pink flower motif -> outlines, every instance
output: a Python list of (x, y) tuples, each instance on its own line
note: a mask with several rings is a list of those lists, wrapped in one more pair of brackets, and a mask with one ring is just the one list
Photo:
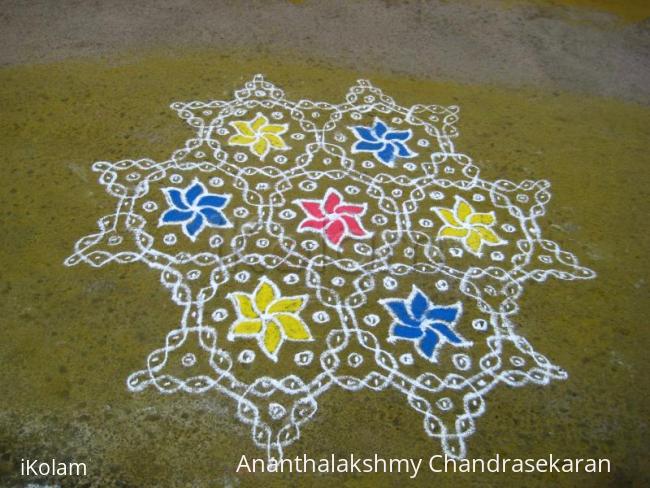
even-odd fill
[(323, 235), (328, 246), (338, 251), (342, 250), (340, 244), (346, 236), (355, 239), (362, 239), (370, 237), (372, 233), (368, 232), (363, 226), (360, 219), (366, 212), (367, 204), (352, 204), (344, 201), (340, 193), (332, 187), (327, 193), (323, 200), (297, 200), (293, 202), (300, 205), (306, 214), (305, 219), (298, 225), (298, 233), (315, 232)]

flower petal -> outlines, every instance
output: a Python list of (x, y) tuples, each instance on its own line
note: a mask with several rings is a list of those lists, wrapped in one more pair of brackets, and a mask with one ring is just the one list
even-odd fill
[(436, 306), (432, 308), (426, 312), (426, 318), (431, 320), (442, 321), (452, 323), (456, 320), (459, 312), (459, 308), (456, 304), (455, 306)]
[(428, 299), (421, 291), (417, 290), (413, 299), (411, 303), (411, 311), (415, 319), (420, 319), (429, 305)]
[(466, 237), (469, 231), (463, 228), (457, 228), (447, 225), (439, 229), (438, 236), (440, 238), (462, 238)]
[(463, 338), (458, 335), (445, 324), (441, 322), (434, 322), (428, 325), (434, 330), (447, 339), (447, 341), (453, 344), (461, 344), (465, 342)]
[(385, 146), (385, 142), (370, 142), (361, 140), (363, 141), (358, 141), (353, 145), (352, 150), (354, 152), (373, 152), (381, 150)]
[(385, 135), (384, 139), (388, 141), (406, 141), (412, 136), (412, 132), (409, 128), (409, 130), (400, 131), (396, 130), (391, 131)]
[(213, 207), (219, 209), (226, 205), (230, 198), (225, 195), (207, 194), (200, 197), (197, 202), (196, 205), (201, 207), (206, 206)]
[(174, 207), (181, 210), (188, 210), (189, 208), (184, 199), (180, 190), (176, 188), (165, 188), (163, 190), (165, 194), (166, 199), (171, 207)]
[(479, 254), (482, 244), (482, 238), (480, 233), (475, 230), (471, 230), (468, 234), (464, 241), (466, 246), (475, 254)]
[(249, 122), (245, 121), (234, 121), (229, 124), (237, 130), (240, 135), (247, 136), (255, 136), (255, 132), (251, 127)]
[(365, 141), (370, 142), (378, 142), (378, 141), (373, 132), (370, 128), (361, 126), (356, 126), (351, 128), (356, 132), (357, 137)]
[(454, 208), (454, 212), (457, 217), (461, 222), (465, 222), (467, 218), (470, 214), (474, 213), (473, 207), (467, 203), (467, 201), (460, 197), (456, 197), (456, 202)]
[(474, 213), (469, 216), (468, 223), (471, 224), (475, 224), (492, 225), (496, 222), (495, 216), (493, 211), (489, 213)]
[(288, 149), (288, 146), (287, 146), (282, 138), (276, 135), (272, 134), (266, 134), (262, 136), (264, 137), (273, 148), (278, 149)]
[(398, 156), (400, 157), (407, 158), (411, 158), (417, 155), (417, 154), (411, 151), (406, 145), (401, 142), (397, 141), (395, 141), (391, 143), (397, 150)]
[(292, 314), (286, 313), (279, 313), (274, 315), (273, 319), (275, 320), (282, 329), (288, 339), (296, 341), (307, 341), (312, 339), (312, 335), (307, 327), (300, 318)]
[(304, 307), (306, 300), (306, 296), (305, 295), (301, 296), (288, 297), (280, 298), (271, 303), (266, 312), (269, 314), (276, 313), (285, 312), (289, 312), (293, 313), (298, 312)]
[(317, 202), (308, 200), (299, 200), (298, 202), (302, 207), (307, 214), (311, 216), (319, 219), (324, 217), (324, 213), (322, 211), (320, 207), (321, 202)]
[(256, 288), (254, 294), (255, 305), (260, 312), (263, 313), (265, 312), (268, 306), (277, 296), (276, 290), (275, 290), (273, 285), (266, 279), (262, 279)]
[(325, 214), (329, 214), (333, 213), (335, 209), (341, 202), (341, 197), (338, 192), (334, 190), (330, 190), (327, 194), (324, 203), (323, 207)]
[(392, 336), (404, 339), (417, 339), (421, 337), (423, 333), (421, 329), (414, 327), (403, 325), (398, 323), (394, 323), (391, 327), (390, 332), (391, 336)]
[(274, 320), (268, 322), (266, 330), (264, 336), (264, 347), (271, 357), (275, 360), (276, 352), (281, 344), (282, 339), (282, 335), (281, 330), (279, 326)]
[(221, 211), (215, 209), (211, 207), (204, 207), (198, 211), (205, 217), (207, 221), (211, 226), (226, 227), (231, 224)]
[(455, 215), (453, 211), (447, 208), (438, 207), (434, 207), (433, 211), (434, 210), (443, 222), (453, 227), (462, 227), (461, 223), (457, 220)]
[(261, 128), (259, 132), (263, 134), (282, 134), (287, 131), (288, 127), (287, 124), (269, 124)]
[(258, 113), (256, 117), (251, 123), (251, 127), (254, 131), (258, 131), (263, 127), (267, 125), (268, 125), (268, 120), (265, 116), (260, 113)]
[(262, 319), (241, 319), (234, 323), (231, 328), (230, 334), (236, 336), (247, 336), (256, 335), (260, 333), (262, 329)]
[(342, 215), (341, 218), (345, 223), (349, 232), (354, 236), (359, 237), (367, 236), (368, 232), (363, 228), (357, 217), (348, 216), (346, 215)]
[(197, 236), (201, 231), (205, 223), (204, 218), (201, 213), (197, 212), (192, 220), (185, 224), (184, 228), (187, 234), (193, 238)]
[(325, 226), (331, 222), (329, 219), (305, 219), (299, 224), (298, 230), (309, 229), (318, 230), (322, 230)]
[(253, 153), (257, 155), (260, 159), (264, 159), (264, 158), (268, 152), (269, 148), (269, 142), (263, 137), (261, 137), (253, 144), (252, 149)]
[(491, 244), (497, 244), (505, 242), (498, 237), (494, 231), (488, 228), (481, 225), (476, 225), (474, 228), (475, 231), (479, 233), (482, 239), (483, 240)]
[(373, 127), (373, 131), (378, 138), (383, 139), (384, 133), (385, 135), (388, 130), (388, 126), (382, 122), (379, 118), (375, 118), (375, 123)]
[(230, 137), (227, 141), (229, 145), (242, 146), (248, 146), (254, 143), (258, 138), (254, 136), (242, 135), (235, 135)]
[(381, 301), (381, 303), (394, 317), (397, 320), (403, 324), (418, 328), (420, 327), (420, 323), (412, 318), (407, 310), (406, 305), (404, 300), (394, 299), (390, 299)]
[(161, 217), (161, 223), (175, 223), (184, 222), (192, 218), (195, 213), (191, 211), (187, 211), (172, 209), (167, 210)]
[(429, 329), (425, 333), (418, 345), (420, 350), (424, 356), (431, 359), (439, 342), (439, 338), (436, 333)]
[(344, 223), (340, 220), (333, 220), (325, 229), (325, 235), (328, 241), (337, 246), (342, 241), (345, 235), (345, 227)]
[(202, 183), (197, 180), (195, 180), (193, 184), (185, 191), (185, 198), (187, 202), (190, 206), (194, 204), (196, 199), (206, 191)]
[(248, 294), (239, 292), (236, 292), (229, 294), (229, 296), (233, 302), (239, 314), (245, 317), (253, 319), (259, 317), (258, 313), (255, 310), (251, 298)]
[(352, 214), (354, 215), (363, 213), (367, 207), (365, 205), (343, 204), (337, 206), (335, 210), (335, 214)]
[(375, 153), (375, 157), (385, 164), (390, 165), (394, 161), (395, 157), (394, 153), (395, 149), (393, 144), (386, 144), (383, 150)]

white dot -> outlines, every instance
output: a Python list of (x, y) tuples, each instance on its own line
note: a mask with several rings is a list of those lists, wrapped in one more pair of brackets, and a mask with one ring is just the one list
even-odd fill
[(390, 277), (385, 277), (383, 280), (383, 284), (386, 289), (391, 290), (395, 289), (397, 287), (398, 283), (394, 278)]
[(199, 278), (201, 274), (201, 271), (196, 269), (195, 269), (187, 272), (186, 276), (188, 280), (195, 280)]
[(440, 410), (447, 411), (452, 409), (453, 408), (453, 404), (452, 400), (446, 397), (439, 399), (436, 403), (436, 404)]
[(143, 209), (148, 212), (150, 212), (155, 211), (158, 207), (158, 206), (155, 202), (151, 201), (148, 201), (143, 204)]
[(219, 235), (214, 235), (210, 237), (209, 241), (209, 245), (214, 248), (220, 246), (223, 242), (223, 238)]
[(463, 371), (467, 370), (471, 367), (472, 361), (469, 355), (460, 353), (453, 355), (452, 360), (453, 363), (456, 368)]
[(302, 248), (306, 250), (310, 251), (314, 250), (318, 248), (318, 244), (316, 241), (312, 240), (306, 240), (301, 243)]
[(378, 325), (380, 321), (380, 317), (378, 315), (374, 314), (368, 314), (364, 316), (363, 320), (366, 325), (370, 327), (374, 327)]
[(247, 208), (243, 207), (237, 207), (233, 212), (234, 215), (240, 218), (244, 218), (248, 216), (249, 215), (249, 211)]
[(238, 361), (244, 364), (248, 364), (253, 362), (256, 356), (255, 352), (249, 349), (244, 349), (246, 350), (241, 351), (239, 355), (238, 356)]
[(475, 319), (472, 321), (472, 325), (475, 330), (482, 331), (487, 331), (488, 327), (488, 323), (486, 320), (482, 319)]
[(331, 281), (332, 285), (339, 287), (344, 285), (345, 284), (345, 280), (343, 277), (339, 276), (334, 276)]
[(289, 273), (283, 277), (283, 281), (287, 284), (294, 284), (299, 282), (299, 277), (297, 274), (293, 273)]
[(247, 271), (241, 271), (235, 274), (235, 279), (239, 282), (243, 282), (241, 283), (248, 281), (250, 277), (250, 273)]
[(385, 215), (381, 214), (376, 214), (372, 216), (371, 221), (375, 224), (379, 226), (385, 225), (388, 221), (387, 217)]
[(197, 363), (195, 362), (197, 361), (196, 356), (192, 353), (187, 353), (182, 357), (181, 362), (184, 367), (190, 367)]
[(222, 178), (218, 177), (214, 176), (216, 177), (212, 177), (209, 181), (209, 184), (214, 187), (219, 187), (223, 185), (224, 184), (224, 180)]
[(280, 218), (285, 220), (289, 220), (295, 218), (297, 214), (296, 213), (296, 212), (290, 209), (283, 209), (279, 214)]
[(228, 311), (224, 308), (219, 308), (214, 310), (211, 316), (214, 321), (218, 322), (222, 321), (226, 319), (228, 315)]
[(311, 351), (307, 350), (308, 351), (303, 351), (296, 354), (295, 354), (294, 358), (294, 362), (299, 366), (304, 366), (308, 365), (312, 362), (314, 355), (315, 354)]
[(299, 183), (299, 188), (307, 192), (315, 190), (318, 186), (319, 185), (315, 182), (310, 180), (304, 180)]
[(320, 310), (312, 314), (312, 318), (315, 322), (320, 323), (324, 323), (329, 322), (330, 318), (329, 314), (325, 311), (324, 310)]
[(491, 253), (491, 259), (495, 261), (503, 261), (504, 259), (504, 255), (502, 252), (496, 251)]
[(364, 361), (363, 356), (355, 352), (348, 355), (347, 361), (350, 366), (354, 368), (355, 368), (361, 365)]
[(403, 353), (399, 358), (399, 360), (402, 364), (407, 365), (411, 365), (414, 363), (414, 359), (411, 353)]

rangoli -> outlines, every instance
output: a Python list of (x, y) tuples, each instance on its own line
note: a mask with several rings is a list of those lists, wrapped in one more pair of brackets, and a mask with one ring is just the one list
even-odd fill
[(466, 440), (475, 430), (475, 422), (486, 410), (486, 394), (498, 385), (544, 384), (567, 376), (516, 332), (517, 305), (526, 283), (553, 277), (566, 280), (593, 278), (596, 273), (579, 265), (575, 256), (542, 236), (540, 221), (550, 197), (548, 181), (484, 180), (469, 156), (456, 150), (458, 107), (431, 105), (402, 106), (366, 81), (358, 81), (341, 104), (287, 99), (283, 91), (257, 75), (228, 101), (174, 103), (170, 106), (192, 129), (195, 135), (163, 162), (144, 159), (94, 163), (100, 183), (117, 202), (115, 211), (98, 219), (99, 231), (80, 239), (65, 265), (84, 263), (94, 266), (140, 263), (156, 271), (182, 312), (160, 348), (148, 355), (145, 367), (127, 378), (127, 389), (136, 393), (152, 387), (165, 394), (223, 393), (236, 402), (236, 419), (250, 426), (254, 443), (276, 460), (300, 437), (301, 427), (317, 414), (319, 397), (335, 387), (351, 391), (395, 389), (404, 395), (404, 404), (422, 414), (425, 434), (440, 441), (443, 452), (452, 457), (466, 457)]

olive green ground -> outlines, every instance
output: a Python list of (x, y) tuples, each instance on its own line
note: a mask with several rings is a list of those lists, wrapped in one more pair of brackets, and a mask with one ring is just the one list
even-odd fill
[[(20, 458), (66, 458), (87, 462), (95, 486), (405, 486), (403, 476), (325, 476), (237, 475), (234, 471), (240, 455), (261, 455), (253, 446), (248, 429), (234, 420), (235, 403), (217, 394), (199, 396), (128, 393), (124, 381), (131, 372), (142, 367), (148, 353), (159, 346), (180, 315), (153, 272), (141, 265), (65, 268), (62, 263), (80, 236), (94, 231), (96, 219), (115, 207), (89, 168), (93, 161), (145, 157), (163, 160), (193, 133), (167, 106), (174, 100), (231, 98), (232, 91), (258, 71), (286, 90), (288, 97), (339, 101), (356, 78), (366, 77), (404, 105), (415, 103), (460, 104), (461, 110), (459, 150), (473, 157), (486, 179), (548, 178), (553, 184), (553, 199), (542, 223), (545, 233), (598, 272), (596, 281), (529, 284), (521, 304), (520, 331), (541, 352), (569, 372), (569, 380), (545, 387), (499, 388), (488, 396), (488, 408), (469, 444), (469, 456), (487, 458), (497, 452), (506, 457), (609, 457), (615, 472), (601, 475), (420, 475), (416, 485), (457, 486), (641, 486), (648, 481), (648, 282), (648, 150), (650, 109), (639, 105), (563, 93), (434, 82), (338, 69), (310, 60), (301, 61), (239, 52), (187, 51), (182, 56), (166, 57), (156, 52), (84, 62), (74, 61), (4, 68), (0, 72), (1, 221), (0, 272), (0, 484), (13, 486)], [(319, 400), (319, 413), (290, 452), (319, 457), (332, 453), (420, 458), (439, 452), (439, 444), (425, 436), (420, 417), (397, 392), (349, 394), (333, 390)]]

